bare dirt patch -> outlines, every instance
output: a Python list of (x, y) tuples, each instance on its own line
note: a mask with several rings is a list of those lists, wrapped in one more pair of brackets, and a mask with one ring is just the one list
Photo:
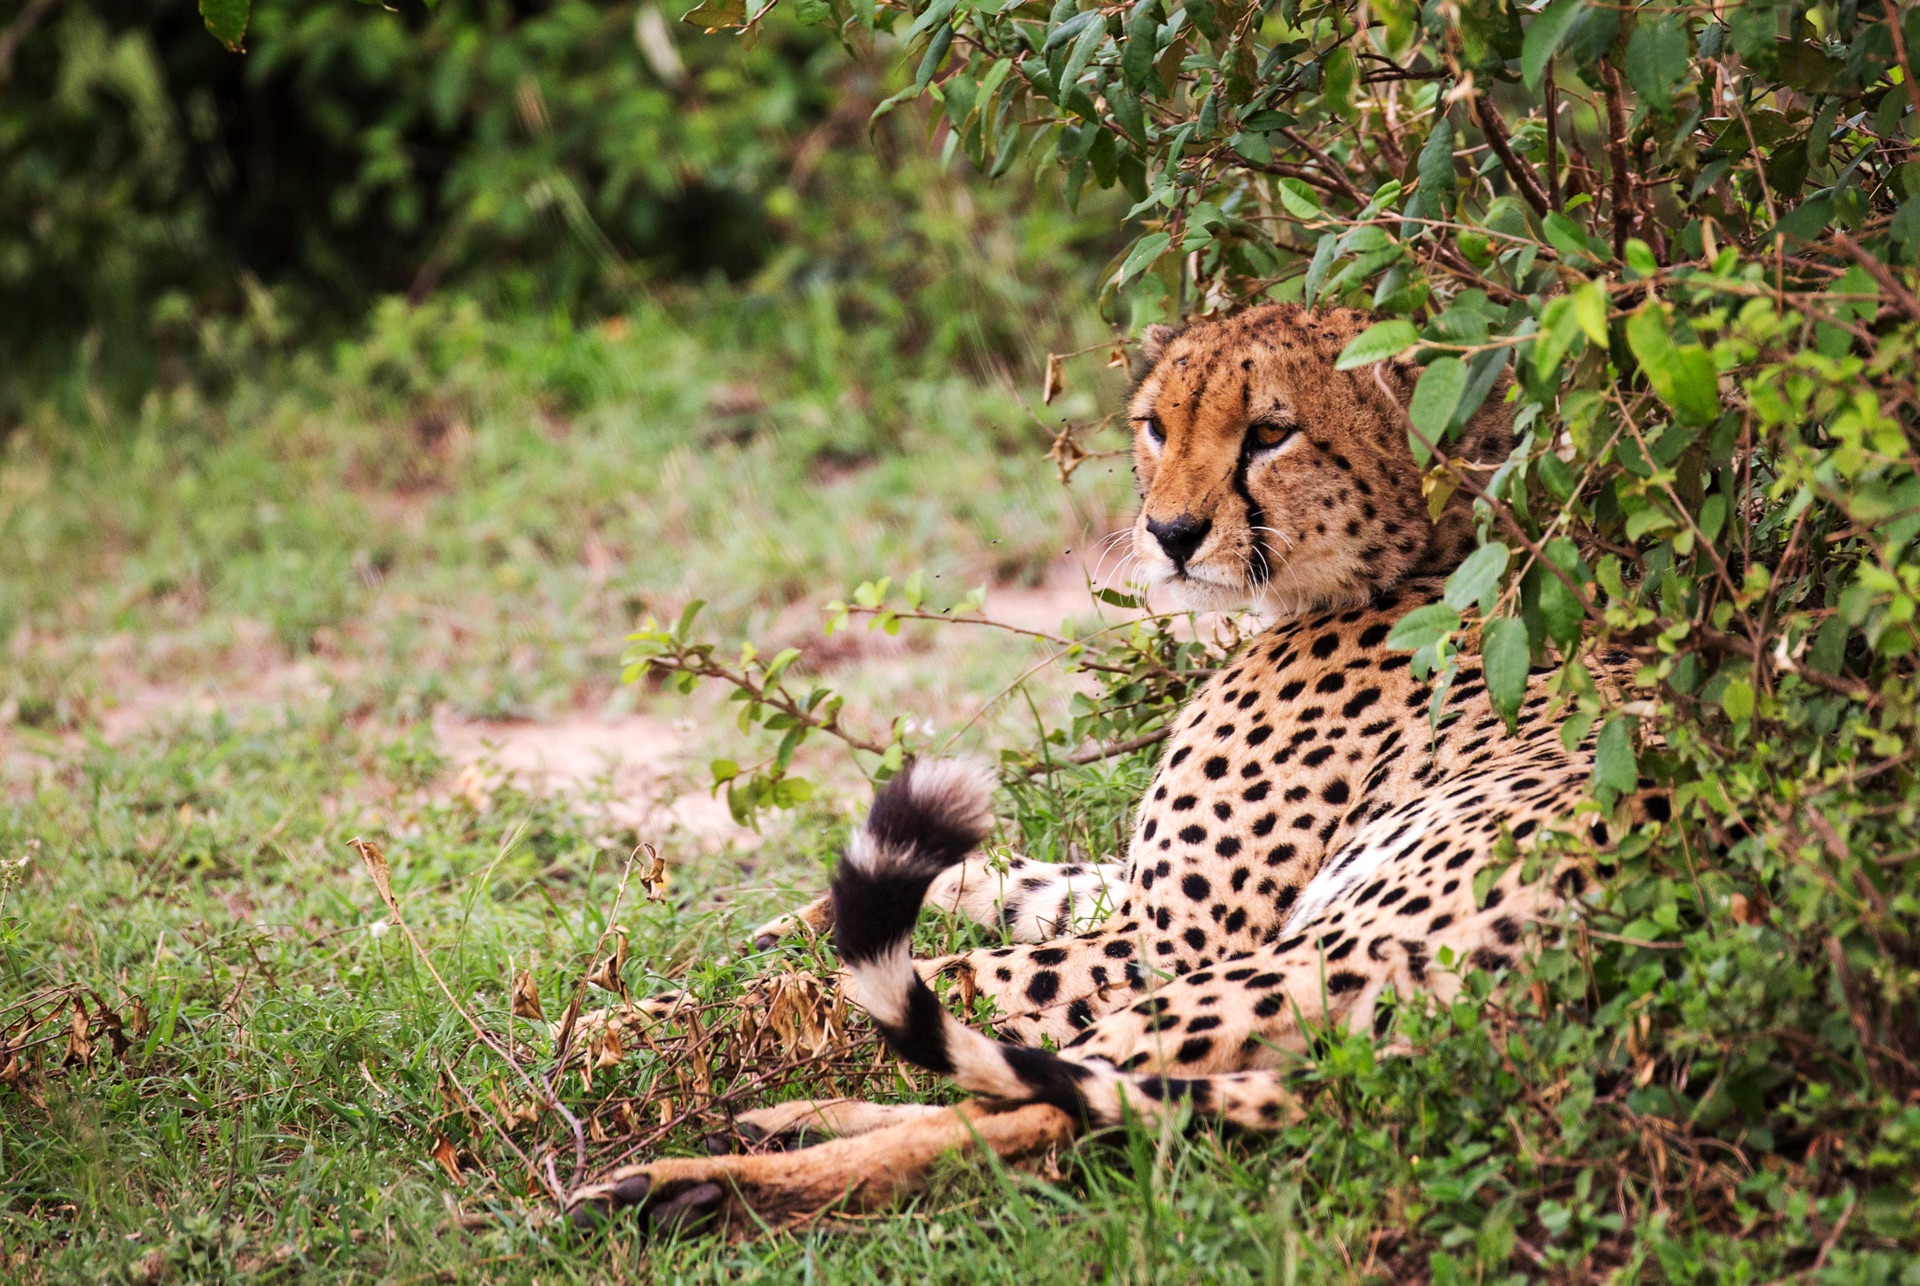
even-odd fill
[[(643, 714), (601, 715), (578, 711), (547, 722), (468, 719), (443, 710), (433, 719), (437, 740), (456, 766), (455, 781), (470, 768), (508, 773), (534, 789), (592, 795), (606, 788), (608, 820), (646, 836), (676, 829), (713, 846), (730, 843), (742, 848), (758, 845), (761, 836), (734, 823), (725, 802), (698, 790), (682, 791), (674, 787), (695, 748), (688, 731), (664, 720)], [(466, 782), (484, 782), (469, 773)]]

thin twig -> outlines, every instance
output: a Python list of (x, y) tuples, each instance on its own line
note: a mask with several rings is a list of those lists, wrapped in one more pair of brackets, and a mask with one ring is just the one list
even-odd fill
[(1619, 75), (1610, 58), (1603, 58), (1599, 61), (1608, 130), (1607, 142), (1612, 194), (1612, 215), (1615, 256), (1624, 259), (1626, 244), (1634, 224), (1631, 179), (1628, 167), (1625, 143), (1626, 128), (1621, 103), (1622, 92)]
[[(1101, 746), (1097, 745), (1062, 757), (1062, 761), (1077, 766), (1081, 766), (1120, 756), (1164, 741), (1171, 735), (1172, 727), (1168, 725), (1112, 745)], [(1037, 761), (1021, 769), (1022, 776), (1034, 776), (1046, 771), (1049, 765), (1046, 761)]]
[(1920, 303), (1884, 262), (1869, 252), (1844, 231), (1836, 229), (1832, 234), (1835, 245), (1868, 272), (1909, 319), (1920, 321)]
[(1505, 171), (1536, 214), (1544, 217), (1551, 207), (1551, 202), (1529, 165), (1513, 152), (1507, 131), (1491, 101), (1484, 93), (1475, 96), (1474, 108), (1477, 120), (1492, 150), (1499, 159)]
[(1548, 60), (1545, 71), (1543, 89), (1546, 132), (1546, 160), (1548, 195), (1550, 204), (1555, 211), (1560, 210), (1562, 206), (1558, 176), (1559, 161), (1558, 116), (1557, 96), (1552, 61)]
[(1916, 112), (1920, 114), (1920, 84), (1916, 84), (1906, 48), (1903, 29), (1905, 14), (1896, 3), (1888, 3), (1885, 7), (1889, 12), (1886, 23), (1898, 64), (1902, 70), (1905, 87)]
[(55, 0), (29, 0), (17, 16), (0, 35), (0, 84), (10, 79), (12, 62), (19, 46), (39, 21), (51, 8)]

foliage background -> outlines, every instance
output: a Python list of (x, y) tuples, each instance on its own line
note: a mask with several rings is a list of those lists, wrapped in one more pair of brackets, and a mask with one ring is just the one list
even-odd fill
[[(1550, 666), (1568, 737), (1598, 728), (1597, 809), (1659, 787), (1577, 917), (1511, 977), (1476, 976), (1451, 1010), (1399, 1006), (1400, 1058), (1331, 1032), (1295, 1075), (1317, 1115), (1273, 1141), (1128, 1135), (1067, 1157), (1057, 1179), (975, 1174), (853, 1244), (821, 1232), (736, 1250), (698, 1242), (647, 1250), (659, 1275), (1022, 1278), (1067, 1264), (1135, 1279), (1914, 1280), (1920, 1201), (1920, 889), (1915, 889), (1916, 249), (1920, 234), (1913, 12), (1888, 4), (1307, 3), (701, 4), (692, 29), (629, 5), (253, 6), (242, 57), (224, 52), (186, 4), (26, 3), (0, 32), (0, 335), (6, 743), (55, 765), (9, 776), (0, 936), (8, 962), (4, 1230), (10, 1268), (47, 1279), (402, 1274), (621, 1276), (632, 1236), (581, 1248), (549, 1221), (521, 1151), (571, 1152), (393, 936), (346, 840), (380, 834), (426, 947), (489, 1030), (513, 1033), (520, 974), (555, 1003), (604, 967), (617, 880), (605, 815), (501, 782), (449, 798), (431, 711), (533, 715), (588, 697), (680, 709), (649, 685), (608, 694), (618, 634), (653, 677), (708, 677), (711, 774), (741, 809), (791, 808), (791, 854), (762, 866), (675, 846), (672, 893), (631, 912), (615, 977), (712, 998), (710, 1044), (564, 1084), (603, 1161), (634, 1145), (685, 1147), (741, 1093), (790, 1092), (752, 1077), (756, 1016), (726, 1003), (753, 976), (819, 962), (807, 946), (738, 957), (739, 928), (816, 884), (846, 814), (832, 794), (951, 733), (899, 717), (944, 684), (1030, 696), (1018, 722), (955, 704), (949, 722), (1006, 757), (1008, 839), (1056, 860), (1110, 848), (1170, 707), (1220, 653), (1155, 621), (1083, 620), (1038, 651), (926, 652), (940, 678), (833, 672), (832, 652), (783, 631), (781, 611), (838, 592), (854, 636), (928, 641), (963, 584), (1030, 580), (1122, 504), (1102, 427), (1110, 336), (1263, 298), (1346, 302), (1383, 315), (1343, 364), (1408, 355), (1425, 367), (1406, 426), (1430, 497), (1475, 496), (1483, 548), (1396, 637), (1442, 685), (1480, 684), (1511, 706), (1531, 664)], [(187, 721), (110, 742), (99, 733), (129, 672), (218, 674), (259, 621), (280, 655), (326, 665), (330, 695), (264, 722)], [(1492, 469), (1449, 458), (1449, 436), (1487, 396), (1509, 397), (1525, 439)], [(1644, 667), (1624, 701), (1602, 697), (1581, 660), (1600, 644), (1632, 648)], [(808, 716), (712, 696), (785, 682)], [(841, 710), (860, 748), (836, 766), (818, 736)], [(847, 1089), (924, 1095), (849, 1064)], [(1094, 451), (1060, 499), (1044, 447), (1062, 467)]]

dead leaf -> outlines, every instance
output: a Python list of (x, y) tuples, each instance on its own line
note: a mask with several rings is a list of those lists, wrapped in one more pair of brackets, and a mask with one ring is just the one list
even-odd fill
[(534, 1124), (540, 1121), (544, 1108), (538, 1099), (530, 1099), (521, 1107), (514, 1107), (497, 1087), (489, 1089), (489, 1098), (501, 1121), (510, 1130), (522, 1124)]
[(94, 998), (99, 1008), (99, 1015), (104, 1035), (106, 1036), (116, 1058), (122, 1058), (130, 1045), (125, 1035), (123, 1022), (119, 1015), (111, 1008), (95, 993)]
[(624, 929), (616, 925), (610, 931), (615, 939), (614, 951), (598, 963), (588, 974), (585, 981), (589, 984), (624, 997), (626, 990), (622, 975), (627, 958), (628, 941)]
[(151, 1022), (149, 1012), (143, 998), (135, 997), (132, 1002), (132, 1022), (135, 1039), (145, 1040), (151, 1028)]
[(63, 1065), (79, 1064), (85, 1066), (90, 1065), (95, 1053), (95, 1048), (88, 1036), (89, 1016), (80, 998), (76, 996), (72, 1002), (69, 1039)]
[(445, 1136), (436, 1134), (432, 1156), (448, 1174), (452, 1182), (457, 1186), (463, 1185), (463, 1181), (456, 1150), (451, 1142)]
[(1422, 476), (1421, 483), (1422, 493), (1427, 498), (1430, 517), (1436, 521), (1460, 485), (1459, 475), (1453, 471), (1450, 465), (1436, 467)]
[(617, 1028), (608, 1027), (593, 1044), (591, 1062), (596, 1069), (618, 1065), (624, 1056), (624, 1048)]
[(559, 1064), (564, 1066), (568, 1057), (580, 1015), (582, 996), (577, 990), (559, 1023), (553, 1026), (556, 1059)]
[(648, 902), (665, 902), (668, 885), (667, 866), (665, 860), (651, 844), (644, 847), (650, 861), (649, 869), (640, 876)]
[(1063, 359), (1061, 355), (1050, 352), (1047, 357), (1042, 394), (1042, 403), (1050, 406), (1064, 389)]
[(1130, 360), (1125, 342), (1116, 340), (1107, 362), (1107, 367), (1111, 369), (1128, 369), (1130, 365)]
[(1074, 472), (1088, 457), (1088, 453), (1073, 436), (1073, 425), (1069, 422), (1064, 422), (1044, 458), (1054, 463), (1062, 484), (1069, 482)]
[(390, 868), (382, 851), (377, 843), (355, 837), (350, 843), (360, 855), (375, 885), (377, 893), (393, 915), (398, 919), (398, 909), (391, 886)]
[(546, 1020), (538, 988), (530, 971), (523, 970), (516, 973), (511, 986), (511, 1012), (515, 1017), (540, 1021)]

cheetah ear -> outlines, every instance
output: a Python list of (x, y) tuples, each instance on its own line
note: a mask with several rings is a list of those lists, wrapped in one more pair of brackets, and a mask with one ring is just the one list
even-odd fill
[(1167, 346), (1182, 333), (1181, 328), (1160, 324), (1153, 324), (1146, 328), (1140, 340), (1138, 355), (1140, 360), (1149, 366), (1158, 362), (1163, 355)]
[(1164, 354), (1168, 345), (1182, 333), (1182, 329), (1162, 324), (1154, 324), (1147, 327), (1139, 340), (1132, 364), (1131, 375), (1136, 386), (1156, 366)]

